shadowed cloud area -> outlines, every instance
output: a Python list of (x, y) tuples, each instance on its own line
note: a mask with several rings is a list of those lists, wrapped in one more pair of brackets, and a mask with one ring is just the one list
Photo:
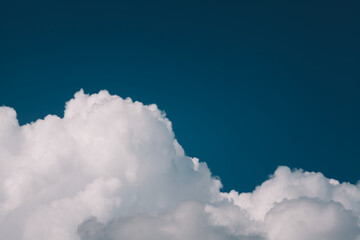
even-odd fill
[(274, 174), (252, 192), (242, 193), (235, 190), (222, 192), (220, 179), (212, 175), (204, 160), (187, 156), (175, 137), (171, 123), (155, 104), (147, 105), (101, 91), (97, 94), (87, 95), (81, 90), (67, 103), (63, 118), (51, 114), (32, 123), (19, 126), (15, 110), (8, 107), (0, 107), (0, 236), (5, 239), (20, 240), (98, 240), (139, 239), (176, 240), (190, 239), (289, 240), (360, 240), (360, 186), (329, 179), (320, 173), (292, 170), (287, 167), (278, 167)]

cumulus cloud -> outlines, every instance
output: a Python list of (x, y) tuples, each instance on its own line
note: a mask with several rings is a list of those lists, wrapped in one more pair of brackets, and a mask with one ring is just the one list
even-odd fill
[(63, 119), (53, 115), (19, 127), (14, 108), (0, 107), (0, 234), (3, 239), (22, 240), (36, 240), (40, 239), (65, 240), (165, 239), (170, 240), (190, 239), (245, 240), (360, 240), (360, 186), (329, 179), (318, 173), (279, 167), (273, 175), (251, 193), (221, 192), (221, 181), (213, 176), (205, 163), (185, 155), (184, 151), (175, 138), (171, 123), (155, 105), (149, 105), (112, 95), (103, 90), (97, 94), (87, 95), (81, 90), (67, 103)]

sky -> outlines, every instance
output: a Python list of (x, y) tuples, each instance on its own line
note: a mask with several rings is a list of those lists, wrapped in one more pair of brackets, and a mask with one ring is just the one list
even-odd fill
[(323, 173), (326, 177), (355, 184), (359, 178), (360, 140), (359, 114), (360, 93), (360, 44), (360, 5), (358, 1), (327, 2), (315, 1), (308, 3), (301, 1), (290, 3), (278, 2), (218, 1), (82, 1), (16, 1), (0, 0), (0, 105), (15, 108), (20, 125), (44, 118), (47, 114), (64, 115), (64, 104), (81, 88), (90, 95), (104, 89), (123, 98), (130, 97), (145, 104), (155, 103), (172, 122), (176, 138), (184, 149), (187, 156), (198, 158), (206, 163), (213, 174), (221, 179), (224, 191), (236, 190), (242, 192), (250, 191), (266, 180), (280, 165)]
[(304, 2), (188, 1), (19, 1), (0, 0), (0, 237), (13, 240), (114, 240), (123, 239), (144, 240), (199, 240), (360, 240), (359, 123), (360, 57), (360, 3), (347, 1), (322, 3), (318, 1)]

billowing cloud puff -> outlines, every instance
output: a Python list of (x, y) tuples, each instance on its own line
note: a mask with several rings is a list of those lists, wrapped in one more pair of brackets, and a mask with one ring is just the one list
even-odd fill
[(155, 105), (148, 105), (111, 95), (106, 90), (89, 96), (81, 90), (67, 103), (63, 119), (53, 115), (19, 127), (15, 111), (11, 108), (0, 106), (0, 239), (25, 240), (83, 240), (154, 239), (158, 240), (203, 239), (230, 240), (234, 239), (251, 240), (360, 240), (360, 186), (329, 179), (321, 174), (299, 170), (292, 171), (286, 167), (279, 167), (271, 177), (251, 193), (221, 192), (221, 182), (213, 176), (205, 163), (185, 155), (184, 151), (175, 138), (171, 123)]

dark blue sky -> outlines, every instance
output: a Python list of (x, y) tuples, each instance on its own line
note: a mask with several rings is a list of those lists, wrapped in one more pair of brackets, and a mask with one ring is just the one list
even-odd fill
[(107, 88), (111, 93), (148, 103), (157, 103), (160, 109), (164, 109), (173, 123), (176, 136), (188, 155), (195, 156), (208, 163), (213, 173), (221, 178), (226, 190), (234, 188), (240, 191), (248, 191), (261, 182), (280, 165), (323, 172), (326, 176), (344, 181), (356, 182), (359, 178), (360, 142), (360, 93), (360, 1), (311, 1), (316, 3), (275, 3), (249, 3), (255, 1), (156, 1), (35, 1), (0, 0), (0, 104), (14, 107), (22, 124), (41, 118), (50, 113), (62, 116), (65, 101), (70, 99), (81, 87), (88, 93), (94, 93)]

